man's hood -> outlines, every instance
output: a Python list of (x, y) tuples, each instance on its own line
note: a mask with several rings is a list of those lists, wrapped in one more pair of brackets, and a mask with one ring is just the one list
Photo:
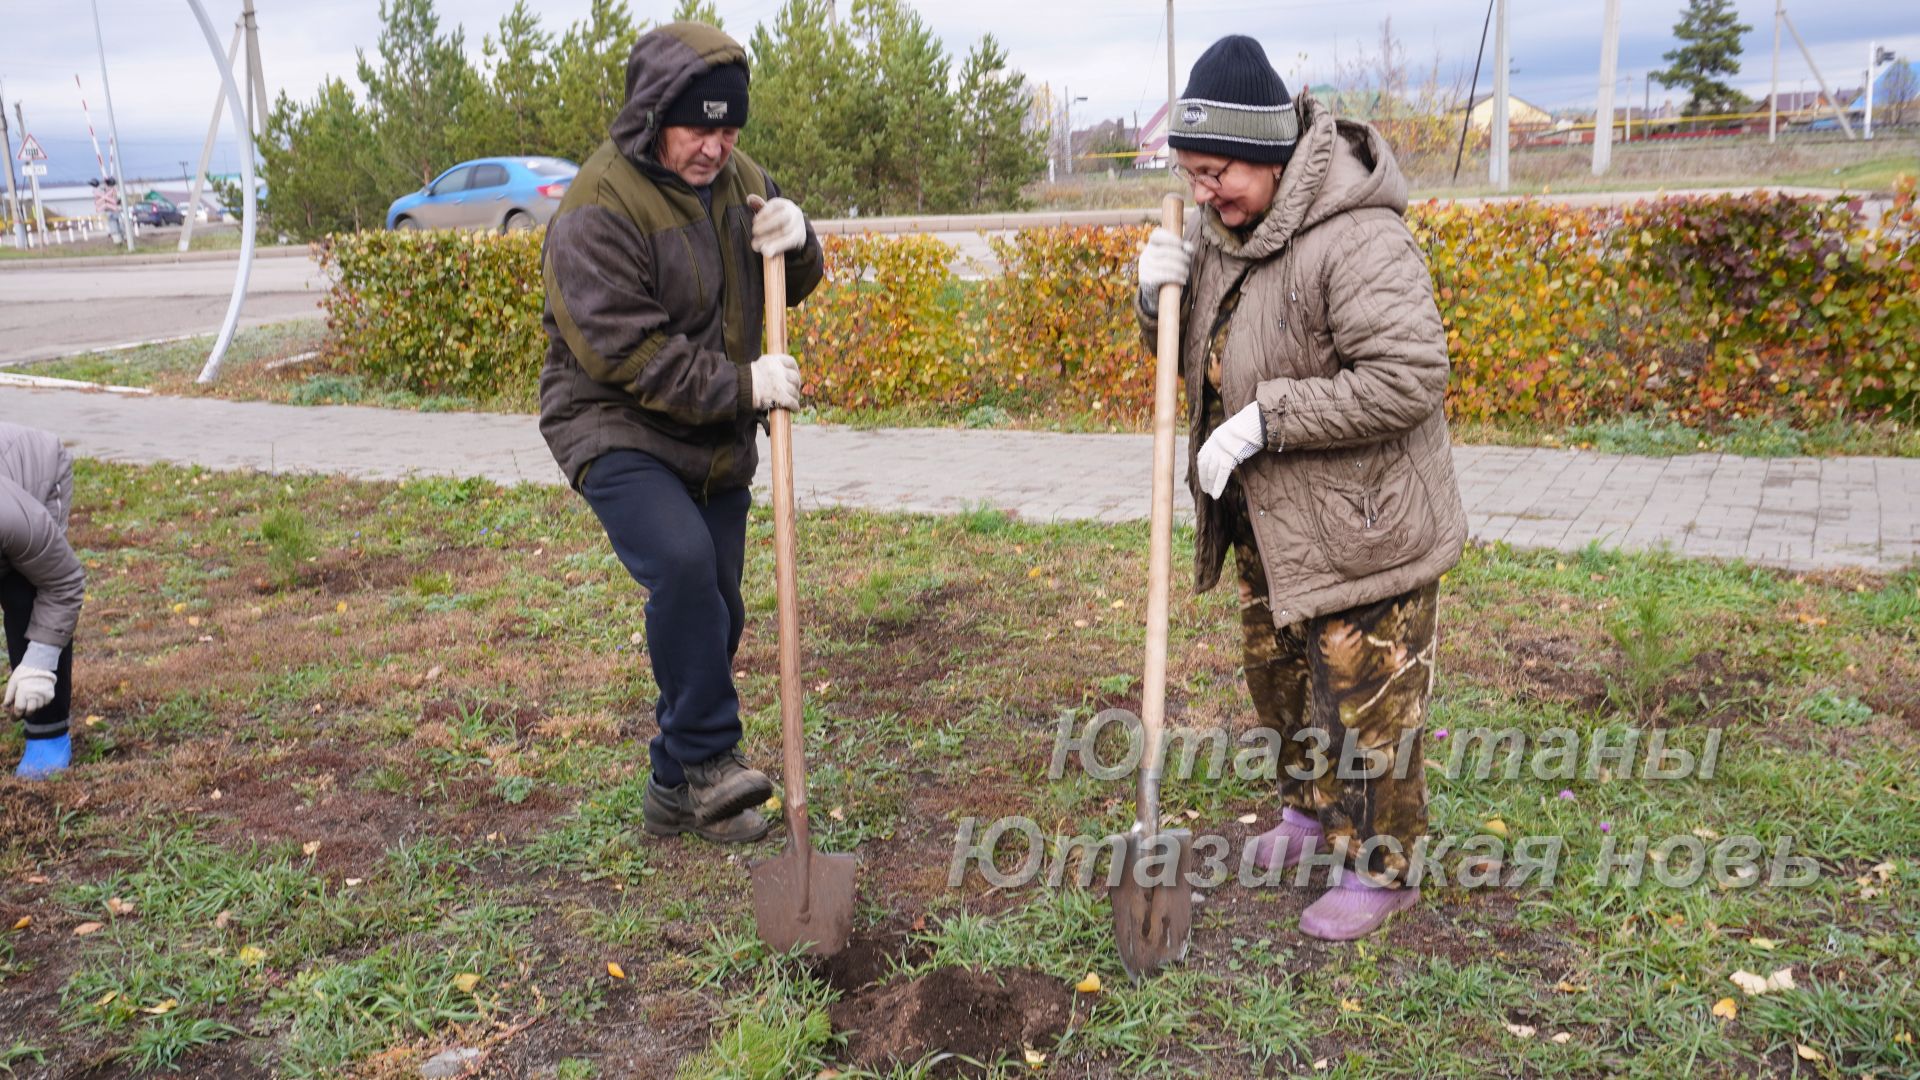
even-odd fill
[(675, 22), (655, 29), (639, 37), (630, 55), (626, 75), (626, 102), (610, 127), (610, 136), (625, 156), (636, 162), (648, 159), (660, 126), (657, 119), (694, 79), (715, 67), (733, 63), (747, 67), (746, 50), (730, 36), (710, 25), (694, 22)]
[(1232, 255), (1253, 259), (1264, 258), (1282, 249), (1293, 237), (1338, 214), (1367, 207), (1385, 208), (1405, 214), (1409, 186), (1385, 140), (1370, 125), (1336, 118), (1328, 108), (1309, 96), (1302, 101), (1303, 131), (1293, 157), (1285, 169), (1271, 210), (1245, 239), (1221, 223), (1216, 210), (1208, 206), (1203, 213), (1208, 237)]

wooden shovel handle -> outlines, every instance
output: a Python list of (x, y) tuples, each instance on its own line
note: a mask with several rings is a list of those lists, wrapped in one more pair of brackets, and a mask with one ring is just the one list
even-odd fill
[[(774, 408), (769, 417), (778, 620), (779, 684), (782, 723), (784, 807), (792, 849), (800, 857), (799, 881), (809, 881), (809, 846), (804, 750), (804, 698), (800, 675), (800, 650), (797, 569), (796, 513), (793, 476), (791, 414), (787, 409)], [(775, 354), (787, 352), (786, 317), (786, 263), (782, 254), (764, 255), (764, 268), (766, 352)], [(800, 913), (806, 914), (809, 897), (803, 883)]]
[[(1179, 322), (1181, 286), (1169, 284), (1160, 288), (1155, 390), (1149, 582), (1146, 633), (1146, 659), (1142, 690), (1143, 754), (1137, 804), (1137, 822), (1144, 836), (1153, 836), (1158, 826), (1159, 765), (1165, 720), (1175, 458), (1175, 430), (1180, 338)], [(1183, 231), (1183, 199), (1171, 193), (1162, 202), (1163, 225), (1177, 235)]]

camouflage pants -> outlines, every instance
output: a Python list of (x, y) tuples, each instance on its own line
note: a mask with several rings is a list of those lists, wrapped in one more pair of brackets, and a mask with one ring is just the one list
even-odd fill
[[(1422, 738), (1433, 681), (1437, 633), (1438, 582), (1381, 601), (1277, 629), (1272, 619), (1266, 575), (1236, 480), (1225, 502), (1239, 582), (1246, 676), (1259, 724), (1276, 732), (1281, 742), (1279, 779), (1282, 804), (1318, 818), (1334, 851), (1369, 877), (1390, 883), (1403, 875), (1416, 841), (1426, 834), (1427, 819)], [(1383, 838), (1361, 866), (1354, 859), (1374, 836)], [(1343, 751), (1354, 757), (1343, 769)]]

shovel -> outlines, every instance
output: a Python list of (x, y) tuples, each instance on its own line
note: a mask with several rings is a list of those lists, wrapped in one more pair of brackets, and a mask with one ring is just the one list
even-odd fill
[[(1118, 949), (1123, 967), (1136, 981), (1183, 957), (1191, 940), (1192, 896), (1188, 882), (1194, 857), (1191, 832), (1159, 829), (1159, 793), (1163, 758), (1174, 482), (1175, 420), (1181, 286), (1168, 284), (1160, 289), (1154, 424), (1154, 445), (1149, 580), (1141, 723), (1144, 745), (1138, 776), (1136, 822), (1120, 851), (1120, 882), (1110, 892)], [(1183, 201), (1170, 193), (1163, 202), (1163, 225), (1177, 234), (1182, 233)]]
[[(843, 949), (850, 935), (854, 905), (855, 859), (852, 855), (816, 853), (810, 845), (806, 796), (802, 686), (799, 669), (796, 518), (793, 478), (790, 411), (774, 408), (769, 419), (779, 635), (779, 677), (784, 765), (784, 813), (789, 835), (786, 853), (751, 866), (754, 911), (760, 937), (774, 951), (784, 953), (804, 943), (815, 956), (829, 956)], [(786, 280), (784, 255), (775, 254), (764, 257), (767, 352), (786, 353)]]

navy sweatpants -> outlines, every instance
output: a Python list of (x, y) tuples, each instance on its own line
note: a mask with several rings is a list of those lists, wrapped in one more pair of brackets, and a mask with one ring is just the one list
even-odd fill
[(646, 640), (659, 695), (655, 710), (660, 732), (649, 745), (653, 777), (664, 786), (684, 783), (683, 765), (699, 764), (734, 749), (743, 734), (731, 665), (745, 624), (741, 587), (750, 492), (744, 488), (715, 494), (703, 505), (675, 473), (655, 457), (638, 451), (619, 450), (594, 459), (580, 488), (604, 527), (616, 553), (634, 579), (649, 591), (645, 609)]
[[(4, 630), (10, 666), (17, 666), (24, 658), (29, 644), (27, 633), (38, 591), (23, 575), (16, 571), (0, 575), (0, 612), (4, 612)], [(24, 718), (26, 739), (56, 738), (68, 734), (71, 704), (73, 649), (71, 643), (62, 650), (56, 672), (55, 694), (47, 705)]]

